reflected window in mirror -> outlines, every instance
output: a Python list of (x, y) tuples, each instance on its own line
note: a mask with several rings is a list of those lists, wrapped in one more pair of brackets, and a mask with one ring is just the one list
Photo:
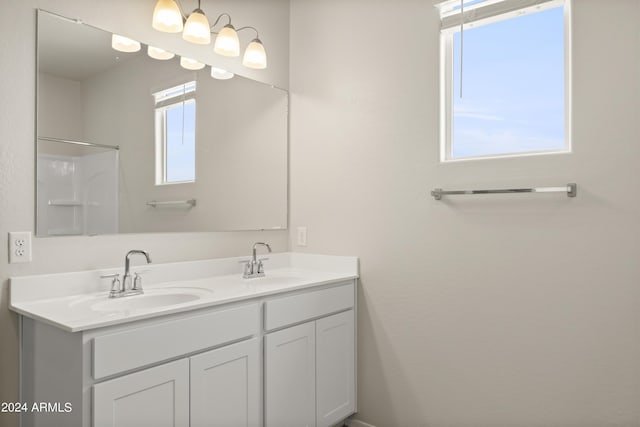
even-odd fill
[(155, 101), (155, 129), (156, 151), (156, 185), (183, 183), (195, 182), (195, 151), (196, 107), (196, 81), (191, 81), (184, 84), (159, 91), (153, 94)]

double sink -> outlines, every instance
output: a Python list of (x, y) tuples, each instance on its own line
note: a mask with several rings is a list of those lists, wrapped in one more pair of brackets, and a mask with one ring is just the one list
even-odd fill
[[(10, 309), (22, 315), (54, 326), (70, 332), (75, 332), (93, 329), (247, 300), (336, 282), (357, 277), (357, 258), (293, 253), (272, 254), (260, 277), (243, 278), (243, 265), (248, 259), (243, 257), (172, 263), (144, 265), (146, 272), (141, 294), (110, 298), (110, 281), (104, 279), (105, 275), (113, 276), (123, 271), (117, 268), (46, 275), (15, 277), (11, 278), (10, 293)], [(131, 267), (134, 274), (137, 267)]]

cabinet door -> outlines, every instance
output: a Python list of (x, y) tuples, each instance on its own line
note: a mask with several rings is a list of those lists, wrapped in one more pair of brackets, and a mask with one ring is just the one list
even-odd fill
[(260, 423), (261, 403), (260, 357), (261, 351), (259, 338), (250, 340), (227, 346), (195, 356), (190, 358), (191, 398), (191, 427), (219, 426), (232, 427), (258, 427)]
[(93, 427), (140, 427), (144, 426), (165, 427), (189, 427), (189, 367), (188, 360), (184, 359), (169, 363), (94, 385), (93, 390), (94, 407), (93, 422)]
[(315, 427), (315, 322), (307, 323), (265, 335), (265, 427)]
[(331, 426), (352, 414), (355, 408), (355, 359), (354, 314), (353, 309), (349, 311), (320, 319), (316, 321), (316, 350), (317, 388), (317, 427), (326, 427)]

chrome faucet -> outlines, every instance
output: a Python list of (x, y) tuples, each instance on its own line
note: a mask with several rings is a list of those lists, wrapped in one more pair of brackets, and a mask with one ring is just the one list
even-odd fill
[(130, 256), (136, 254), (140, 254), (145, 256), (147, 263), (152, 263), (151, 259), (148, 253), (142, 250), (131, 250), (126, 254), (125, 261), (125, 270), (123, 279), (121, 284), (116, 275), (113, 281), (111, 290), (109, 296), (110, 298), (114, 298), (133, 295), (138, 295), (143, 293), (142, 284), (142, 278), (137, 272), (132, 284), (130, 269)]
[(267, 259), (257, 260), (256, 252), (257, 246), (265, 246), (268, 250), (268, 252), (272, 252), (270, 245), (266, 243), (260, 242), (256, 242), (253, 246), (252, 252), (252, 256), (251, 260), (247, 261), (244, 269), (243, 278), (249, 278), (262, 277), (265, 275), (262, 261)]

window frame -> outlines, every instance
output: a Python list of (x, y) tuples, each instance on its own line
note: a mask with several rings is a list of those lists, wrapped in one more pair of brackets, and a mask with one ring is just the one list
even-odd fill
[[(181, 184), (195, 183), (196, 179), (196, 164), (194, 164), (194, 176), (193, 180), (174, 181), (167, 182), (167, 110), (181, 104), (183, 108), (188, 104), (194, 103), (194, 108), (197, 112), (196, 96), (197, 86), (196, 80), (166, 88), (153, 93), (154, 103), (155, 155), (156, 160), (155, 171), (155, 185), (159, 186)], [(167, 95), (181, 87), (184, 90), (174, 95)], [(193, 119), (197, 121), (197, 114)]]
[[(530, 5), (503, 13), (483, 18), (464, 24), (464, 30), (472, 29), (477, 27), (515, 18), (521, 15), (523, 10), (530, 14), (530, 9), (539, 9), (532, 12), (533, 13), (558, 7), (563, 8), (564, 24), (564, 148), (555, 150), (543, 150), (457, 157), (453, 157), (453, 99), (454, 95), (453, 90), (453, 68), (454, 34), (460, 33), (460, 25), (451, 25), (447, 28), (441, 29), (440, 36), (440, 162), (444, 163), (491, 159), (563, 154), (572, 153), (571, 122), (571, 23), (570, 15), (571, 0), (551, 0), (540, 4)], [(487, 0), (488, 5), (493, 5), (501, 1)], [(451, 12), (443, 12), (441, 17), (451, 16)], [(467, 13), (467, 8), (465, 8), (465, 16)]]

